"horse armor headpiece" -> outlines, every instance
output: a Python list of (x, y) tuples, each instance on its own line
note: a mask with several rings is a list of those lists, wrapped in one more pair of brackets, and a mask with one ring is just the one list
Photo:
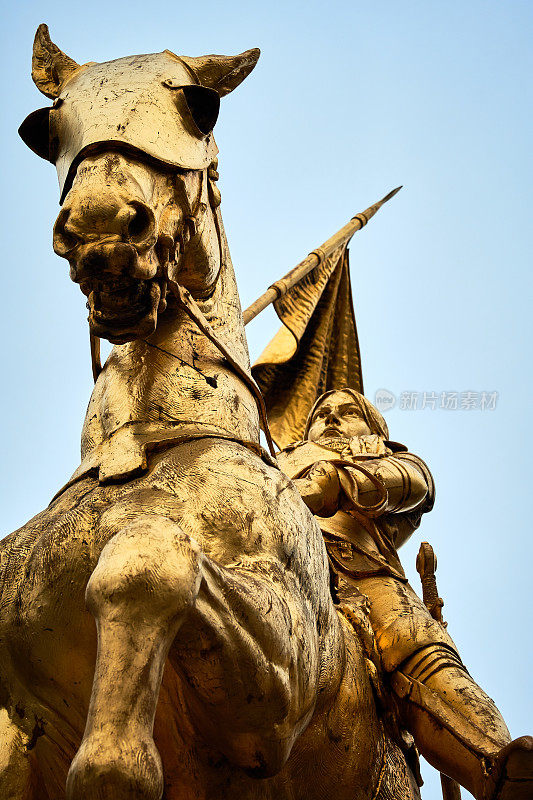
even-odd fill
[(219, 153), (212, 132), (218, 116), (220, 98), (237, 87), (258, 62), (260, 50), (253, 49), (232, 57), (214, 55), (199, 57), (180, 57), (167, 50), (161, 53), (126, 57), (109, 62), (78, 65), (51, 42), (46, 25), (40, 25), (36, 33), (31, 76), (42, 93), (54, 99), (53, 106), (35, 111), (26, 118), (19, 130), (21, 137), (34, 152), (56, 165), (62, 202), (69, 189), (78, 164), (86, 155), (95, 150), (114, 148), (139, 152), (168, 166), (188, 170), (205, 169)]

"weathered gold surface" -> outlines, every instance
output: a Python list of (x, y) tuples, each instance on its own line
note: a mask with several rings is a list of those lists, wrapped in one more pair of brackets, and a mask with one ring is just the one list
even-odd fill
[[(315, 405), (306, 426), (307, 439), (288, 448), (277, 457), (283, 470), (291, 477), (321, 526), (335, 579), (335, 592), (348, 615), (364, 600), (379, 652), (381, 663), (398, 704), (400, 719), (414, 737), (420, 751), (430, 763), (468, 788), (477, 799), (533, 797), (533, 737), (524, 737), (511, 743), (507, 728), (492, 700), (478, 687), (465, 668), (443, 622), (434, 573), (436, 565), (430, 546), (421, 548), (417, 565), (423, 581), (424, 603), (409, 586), (396, 551), (419, 524), (422, 515), (432, 509), (434, 496), (433, 480), (425, 463), (400, 445), (389, 441), (388, 427), (380, 413), (363, 396), (350, 388), (326, 393)], [(457, 797), (457, 787), (447, 778), (442, 782), (446, 798)]]
[[(82, 464), (45, 510), (0, 543), (0, 795), (11, 800), (313, 800), (416, 800), (419, 796), (414, 738), (428, 761), (469, 788), (479, 800), (525, 800), (531, 796), (533, 739), (511, 741), (498, 710), (467, 673), (449, 633), (408, 585), (397, 552), (433, 505), (433, 481), (425, 462), (389, 439), (386, 422), (366, 399), (352, 389), (337, 391), (344, 378), (363, 387), (343, 240), (320, 260), (320, 268), (305, 282), (309, 264), (298, 267), (299, 286), (279, 297), (278, 309), (294, 340), (271, 350), (267, 363), (296, 373), (288, 422), (274, 410), (284, 373), (271, 374), (267, 402), (280, 442), (296, 431), (306, 438), (273, 459), (259, 445), (262, 400), (252, 379), (239, 299), (221, 216), (213, 133), (219, 99), (238, 86), (256, 65), (258, 50), (235, 56), (178, 57), (169, 52), (80, 66), (51, 43), (45, 25), (36, 34), (32, 73), (36, 85), (55, 105), (29, 115), (20, 132), (34, 152), (56, 163), (64, 201), (54, 228), (54, 250), (70, 263), (70, 275), (87, 297), (95, 383), (82, 433)], [(315, 319), (320, 355), (299, 372), (298, 357)], [(98, 341), (103, 336), (115, 345), (103, 369), (99, 366)], [(333, 326), (326, 317), (335, 311), (343, 317)], [(314, 404), (317, 392), (333, 388)]]
[[(54, 250), (69, 261), (71, 276), (88, 298), (90, 333), (116, 344), (97, 379), (82, 434), (82, 464), (46, 510), (0, 543), (0, 787), (8, 800), (230, 800), (324, 800), (410, 800), (420, 797), (411, 768), (409, 739), (383, 720), (372, 639), (366, 619), (339, 615), (330, 596), (327, 558), (320, 529), (293, 484), (260, 447), (258, 406), (252, 385), (242, 315), (221, 217), (216, 163), (177, 172), (152, 146), (149, 124), (145, 143), (106, 139), (75, 155), (85, 131), (71, 150), (67, 123), (49, 156), (68, 151), (74, 165), (54, 231)], [(162, 100), (159, 67), (170, 55), (144, 56), (81, 68), (49, 41), (46, 29), (39, 28), (35, 45), (33, 78), (46, 95), (59, 98), (97, 73), (107, 79), (109, 98), (129, 83), (151, 97), (156, 107)], [(210, 56), (194, 61), (198, 83), (224, 96), (248, 74), (257, 59), (256, 50), (233, 58)], [(43, 152), (33, 137), (42, 134), (46, 111), (21, 131), (30, 145)], [(98, 100), (91, 112), (99, 119), (114, 105), (95, 89)], [(184, 164), (190, 142), (180, 135), (174, 156)], [(178, 107), (179, 121), (186, 128), (189, 110)], [(203, 111), (201, 91), (195, 113)]]
[(62, 198), (81, 158), (89, 152), (107, 146), (136, 150), (169, 166), (187, 169), (204, 169), (212, 163), (218, 152), (212, 133), (218, 114), (220, 97), (233, 90), (251, 72), (259, 56), (259, 50), (254, 49), (235, 57), (179, 57), (167, 50), (162, 53), (128, 57), (109, 62), (79, 65), (60, 51), (50, 40), (46, 26), (41, 25), (37, 32), (32, 65), (32, 75), (39, 89), (48, 96), (56, 98), (49, 112), (49, 159), (56, 165)]

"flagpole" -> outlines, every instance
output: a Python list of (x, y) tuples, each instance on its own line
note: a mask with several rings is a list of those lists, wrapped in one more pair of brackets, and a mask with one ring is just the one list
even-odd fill
[(340, 246), (348, 243), (354, 233), (364, 227), (367, 223), (387, 201), (397, 194), (402, 187), (400, 186), (390, 192), (378, 202), (356, 215), (336, 233), (323, 244), (311, 252), (307, 257), (280, 279), (273, 284), (254, 302), (243, 312), (244, 324), (247, 324), (269, 305), (282, 296), (312, 270), (325, 260)]

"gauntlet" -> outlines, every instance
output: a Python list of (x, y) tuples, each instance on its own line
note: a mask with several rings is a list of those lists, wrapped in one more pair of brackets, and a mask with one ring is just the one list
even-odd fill
[(333, 516), (338, 511), (341, 487), (337, 469), (333, 464), (325, 460), (317, 462), (311, 466), (306, 475), (294, 481), (304, 501), (312, 513), (324, 517)]

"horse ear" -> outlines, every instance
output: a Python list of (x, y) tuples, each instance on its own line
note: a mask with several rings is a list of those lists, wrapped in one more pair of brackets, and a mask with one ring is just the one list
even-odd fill
[(68, 76), (77, 69), (79, 65), (64, 53), (51, 41), (47, 24), (40, 24), (36, 32), (33, 48), (32, 65), (32, 77), (38, 89), (49, 98), (55, 98), (59, 95), (62, 85)]
[(255, 66), (260, 56), (259, 48), (254, 48), (235, 56), (210, 55), (197, 57), (180, 57), (194, 73), (202, 86), (216, 90), (221, 97), (231, 92), (248, 76)]

